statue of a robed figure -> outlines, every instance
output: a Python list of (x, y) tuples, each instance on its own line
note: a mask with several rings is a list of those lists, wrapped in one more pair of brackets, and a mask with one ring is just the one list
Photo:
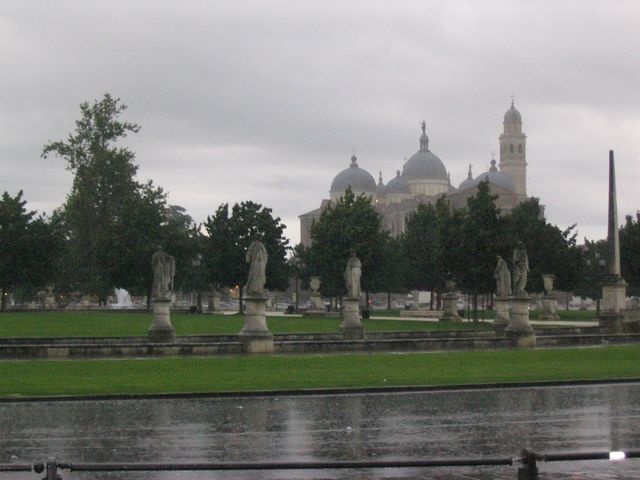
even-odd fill
[(263, 296), (265, 292), (266, 276), (266, 267), (268, 260), (268, 254), (266, 249), (261, 241), (261, 237), (257, 236), (255, 240), (248, 247), (246, 255), (246, 261), (249, 265), (249, 269), (245, 291), (247, 296)]
[(513, 253), (513, 288), (515, 296), (527, 296), (526, 287), (528, 277), (529, 267), (528, 255), (521, 241), (519, 241), (516, 248)]
[(361, 262), (356, 255), (356, 251), (351, 251), (351, 255), (347, 263), (344, 273), (347, 291), (347, 298), (352, 298), (359, 299), (361, 295), (361, 283), (360, 283), (362, 271), (362, 266)]
[(164, 252), (159, 245), (156, 252), (152, 255), (151, 264), (153, 272), (152, 300), (153, 312), (153, 321), (148, 331), (150, 338), (153, 342), (158, 342), (163, 343), (175, 341), (175, 330), (171, 324), (170, 315), (170, 305), (174, 287), (173, 282), (175, 271), (175, 259), (170, 255)]
[(159, 245), (156, 252), (152, 255), (153, 281), (153, 285), (152, 298), (155, 300), (163, 300), (170, 299), (173, 292), (173, 280), (175, 273), (175, 259), (162, 250), (162, 249)]

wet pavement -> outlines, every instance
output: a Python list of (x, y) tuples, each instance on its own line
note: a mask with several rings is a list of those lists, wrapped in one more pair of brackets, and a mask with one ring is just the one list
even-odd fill
[[(67, 463), (130, 462), (243, 462), (247, 461), (296, 462), (339, 460), (403, 460), (463, 457), (517, 457), (523, 447), (542, 453), (640, 449), (640, 384), (608, 385), (373, 394), (191, 399), (166, 399), (16, 403), (0, 403), (0, 463), (31, 463), (55, 456)], [(246, 479), (426, 479), (516, 479), (517, 466), (501, 467), (349, 470), (241, 472), (214, 472), (86, 473), (61, 471), (64, 479)], [(639, 459), (617, 462), (601, 461), (540, 463), (540, 478), (559, 478), (640, 479)], [(42, 478), (36, 474), (0, 473), (0, 480)]]

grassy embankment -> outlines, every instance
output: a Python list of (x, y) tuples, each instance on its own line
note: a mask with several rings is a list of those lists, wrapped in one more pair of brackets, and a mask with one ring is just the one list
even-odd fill
[[(24, 313), (0, 313), (0, 338), (15, 337), (23, 338), (27, 337), (120, 336), (146, 336), (153, 317), (148, 313), (92, 312), (28, 312)], [(237, 334), (243, 326), (243, 318), (239, 315), (194, 315), (173, 313), (170, 317), (178, 335)], [(340, 319), (309, 319), (281, 316), (283, 317), (268, 317), (267, 322), (272, 333), (334, 333), (339, 331)], [(363, 322), (366, 331), (452, 330), (457, 329), (490, 329), (489, 324), (423, 322), (392, 320), (365, 320)]]
[(246, 391), (334, 388), (443, 385), (565, 380), (587, 380), (619, 378), (640, 378), (640, 345), (599, 348), (426, 353), (408, 354), (314, 355), (247, 356), (198, 358), (162, 358), (131, 360), (0, 361), (0, 397), (59, 395), (98, 395)]

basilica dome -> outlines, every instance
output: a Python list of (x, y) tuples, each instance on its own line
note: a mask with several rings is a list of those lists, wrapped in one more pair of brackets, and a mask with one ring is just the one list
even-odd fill
[(411, 192), (410, 187), (405, 177), (401, 175), (399, 169), (397, 172), (397, 176), (389, 181), (386, 187), (386, 194), (410, 194)]
[(366, 170), (357, 166), (357, 158), (354, 154), (351, 158), (351, 163), (350, 167), (338, 173), (332, 182), (330, 190), (332, 197), (336, 195), (342, 195), (350, 186), (354, 194), (358, 195), (363, 193), (367, 194), (376, 195), (377, 187), (374, 177)]
[(447, 171), (442, 161), (436, 155), (429, 151), (428, 146), (428, 137), (424, 132), (420, 138), (420, 150), (410, 157), (408, 161), (404, 164), (402, 175), (410, 180), (440, 180), (448, 183), (448, 178)]
[(515, 187), (510, 177), (499, 171), (496, 167), (496, 160), (492, 158), (490, 170), (478, 176), (474, 181), (474, 186), (478, 184), (483, 181), (487, 181), (491, 184), (498, 186), (513, 192), (515, 191)]
[(465, 180), (461, 182), (458, 188), (460, 190), (464, 190), (472, 187), (476, 184), (473, 178), (471, 165), (469, 165), (468, 176)]

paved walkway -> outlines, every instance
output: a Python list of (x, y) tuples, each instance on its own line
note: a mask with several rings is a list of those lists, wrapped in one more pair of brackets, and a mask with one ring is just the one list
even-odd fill
[[(530, 325), (547, 326), (559, 326), (580, 327), (597, 326), (600, 324), (596, 321), (573, 321), (559, 320), (555, 321), (539, 320), (530, 320)], [(381, 316), (372, 316), (371, 320), (386, 320), (407, 321), (430, 322), (438, 322), (438, 318), (414, 317), (403, 317)], [(482, 321), (492, 323), (494, 319), (484, 319), (486, 320), (479, 319)], [(463, 319), (463, 323), (472, 322), (472, 320)]]

